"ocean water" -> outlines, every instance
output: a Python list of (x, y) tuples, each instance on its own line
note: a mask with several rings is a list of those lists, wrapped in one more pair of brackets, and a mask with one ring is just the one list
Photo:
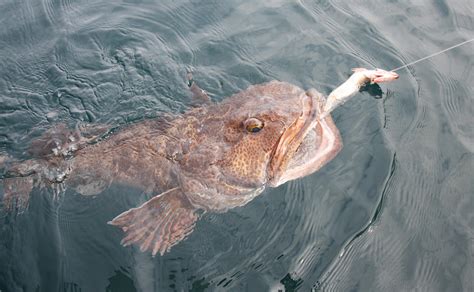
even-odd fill
[[(96, 197), (84, 197), (71, 190), (59, 194), (36, 190), (32, 195), (28, 210), (18, 215), (0, 211), (0, 291), (373, 291), (474, 291), (474, 147), (473, 42), (460, 47), (399, 71), (400, 79), (377, 88), (377, 94), (360, 93), (332, 114), (344, 140), (344, 148), (334, 160), (314, 174), (266, 191), (247, 205), (222, 214), (205, 214), (189, 237), (163, 256), (154, 257), (135, 248), (121, 246), (122, 231), (105, 223), (121, 212), (139, 204), (140, 191), (114, 185)], [(275, 79), (328, 93), (348, 77), (352, 67), (392, 69), (474, 37), (474, 3), (468, 0), (419, 1), (93, 1), (1, 0), (0, 5), (0, 154), (15, 159), (27, 159), (29, 145), (44, 132), (59, 124), (124, 126), (168, 112), (179, 113), (190, 107), (191, 102), (184, 78), (187, 70), (192, 69), (196, 80), (217, 102), (252, 85)]]

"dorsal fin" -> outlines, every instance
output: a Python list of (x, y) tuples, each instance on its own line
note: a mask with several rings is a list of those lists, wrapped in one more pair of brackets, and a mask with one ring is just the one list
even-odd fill
[(192, 94), (193, 103), (197, 105), (201, 105), (202, 103), (206, 104), (210, 102), (211, 100), (206, 91), (200, 88), (196, 83), (193, 78), (192, 72), (188, 72), (186, 77), (187, 79), (187, 84)]

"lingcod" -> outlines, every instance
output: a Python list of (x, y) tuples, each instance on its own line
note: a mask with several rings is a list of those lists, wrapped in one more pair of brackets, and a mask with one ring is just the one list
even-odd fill
[(201, 104), (181, 114), (167, 114), (159, 118), (141, 121), (110, 133), (98, 140), (95, 135), (83, 135), (80, 130), (70, 130), (65, 127), (56, 127), (32, 144), (32, 158), (22, 162), (12, 163), (3, 178), (4, 194), (4, 207), (11, 210), (27, 208), (30, 194), (34, 188), (72, 189), (77, 193), (87, 196), (98, 195), (115, 183), (139, 188), (148, 195), (149, 200), (120, 214), (107, 223), (121, 228), (125, 234), (121, 244), (125, 246), (133, 244), (153, 255), (165, 253), (191, 233), (198, 219), (206, 212), (224, 212), (232, 208), (245, 205), (269, 187), (276, 187), (285, 183), (314, 173), (334, 158), (343, 146), (340, 134), (330, 114), (325, 112), (325, 97), (315, 89), (305, 90), (286, 82), (274, 81), (252, 86), (218, 103), (213, 103), (205, 91), (200, 88), (189, 75), (189, 86), (194, 97)]

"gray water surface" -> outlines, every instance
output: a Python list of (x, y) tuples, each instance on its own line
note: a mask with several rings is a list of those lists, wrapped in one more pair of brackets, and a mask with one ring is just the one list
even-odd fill
[[(135, 248), (121, 246), (122, 231), (105, 223), (121, 212), (139, 204), (142, 193), (136, 189), (112, 186), (97, 197), (84, 197), (69, 189), (58, 197), (46, 191), (34, 191), (27, 211), (21, 214), (0, 213), (0, 291), (311, 291), (474, 291), (474, 159), (473, 42), (399, 71), (400, 79), (395, 82), (381, 85), (382, 99), (366, 93), (359, 94), (332, 114), (344, 140), (344, 148), (336, 158), (317, 173), (267, 191), (247, 205), (222, 214), (206, 214), (189, 237), (163, 256), (154, 257)], [(377, 67), (391, 69), (474, 37), (474, 3), (468, 0), (434, 1), (91, 1), (1, 0), (0, 5), (0, 152), (16, 159), (27, 159), (30, 142), (57, 123), (72, 126), (79, 124), (124, 126), (166, 112), (179, 113), (189, 108), (191, 102), (184, 78), (187, 69), (193, 69), (195, 80), (218, 101), (252, 85), (275, 79), (328, 93), (348, 77), (352, 67)]]

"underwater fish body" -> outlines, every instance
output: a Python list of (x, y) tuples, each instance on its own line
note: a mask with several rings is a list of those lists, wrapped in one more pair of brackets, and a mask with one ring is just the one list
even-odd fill
[(122, 245), (138, 245), (142, 251), (163, 254), (191, 233), (202, 212), (224, 212), (232, 208), (245, 205), (268, 187), (276, 187), (288, 181), (300, 178), (315, 172), (334, 158), (342, 147), (341, 137), (330, 115), (320, 118), (325, 102), (323, 95), (313, 89), (306, 91), (292, 84), (276, 81), (252, 86), (218, 103), (205, 103), (180, 115), (167, 115), (162, 118), (143, 121), (123, 128), (96, 143), (91, 144), (73, 132), (68, 132), (67, 137), (54, 144), (59, 147), (41, 147), (44, 143), (32, 143), (43, 155), (12, 166), (9, 173), (16, 174), (3, 179), (5, 193), (3, 202), (7, 208), (27, 206), (30, 192), (35, 187), (42, 188), (60, 185), (64, 188), (73, 188), (77, 193), (87, 196), (98, 195), (113, 184), (123, 184), (141, 189), (151, 197), (148, 201), (120, 214), (108, 223), (121, 228), (125, 233)]

